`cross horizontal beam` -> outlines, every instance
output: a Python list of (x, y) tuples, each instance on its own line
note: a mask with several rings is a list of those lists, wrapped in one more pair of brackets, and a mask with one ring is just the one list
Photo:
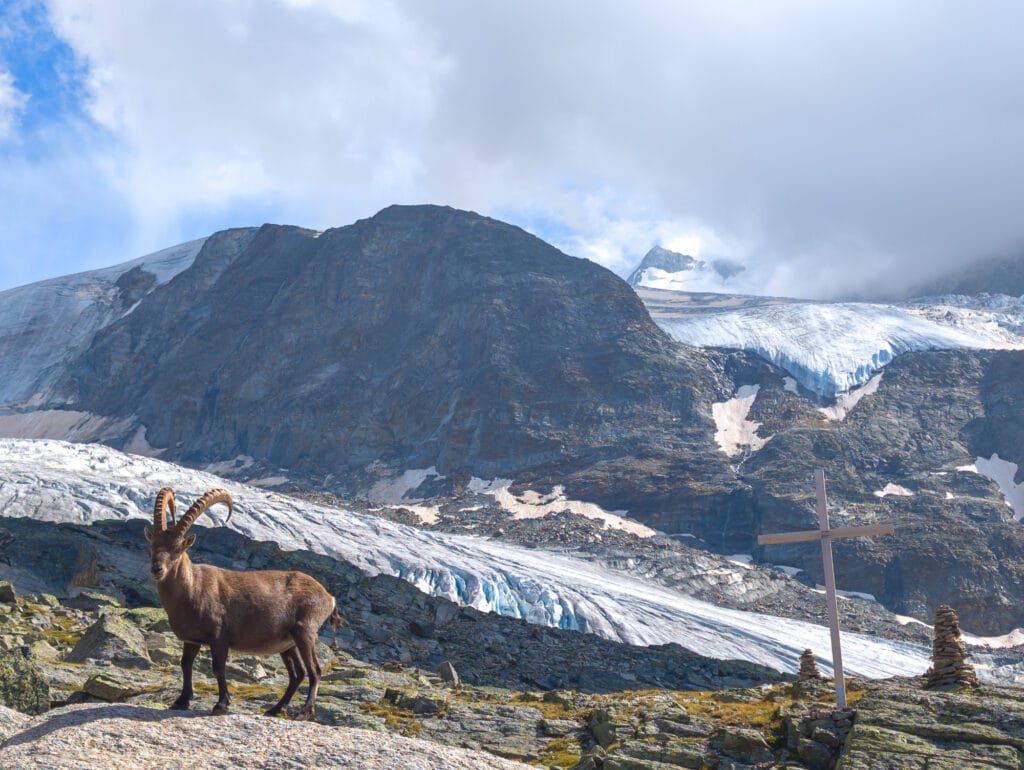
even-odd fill
[(892, 533), (896, 530), (894, 524), (874, 524), (865, 526), (843, 527), (821, 530), (819, 529), (762, 535), (758, 536), (758, 545), (785, 544), (818, 541), (826, 538), (832, 540), (851, 537), (883, 535)]

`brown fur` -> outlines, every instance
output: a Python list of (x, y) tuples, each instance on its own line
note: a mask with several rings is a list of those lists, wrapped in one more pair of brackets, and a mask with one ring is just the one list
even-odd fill
[(231, 506), (230, 496), (222, 490), (208, 491), (189, 511), (176, 526), (166, 529), (166, 508), (174, 508), (173, 493), (166, 488), (158, 493), (154, 514), (155, 528), (145, 527), (151, 551), (151, 572), (174, 634), (185, 643), (182, 658), (183, 690), (171, 708), (186, 709), (192, 699), (192, 666), (201, 645), (209, 645), (220, 697), (212, 713), (227, 713), (230, 702), (225, 675), (228, 649), (256, 655), (281, 654), (289, 674), (289, 685), (279, 702), (265, 714), (274, 716), (287, 706), (304, 677), (309, 676), (308, 698), (296, 718), (307, 719), (312, 716), (321, 673), (314, 647), (320, 627), (329, 619), (334, 627), (343, 623), (333, 597), (312, 577), (296, 571), (236, 571), (192, 563), (186, 551), (195, 541), (195, 535), (185, 535), (189, 526), (208, 506), (221, 501)]

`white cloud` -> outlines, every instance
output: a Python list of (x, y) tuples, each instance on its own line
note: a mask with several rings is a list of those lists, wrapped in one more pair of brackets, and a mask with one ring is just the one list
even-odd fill
[(51, 11), (58, 31), (90, 65), (88, 108), (92, 118), (122, 140), (125, 152), (111, 172), (118, 177), (144, 226), (158, 230), (181, 213), (204, 207), (229, 206), (241, 199), (269, 199), (304, 224), (334, 224), (339, 209), (347, 216), (357, 201), (373, 206), (410, 195), (422, 170), (416, 151), (417, 137), (433, 111), (435, 83), (444, 76), (446, 62), (390, 4), (329, 2), (185, 1), (171, 4), (149, 0), (123, 4), (54, 0)]
[(553, 222), (556, 245), (625, 274), (653, 243), (699, 242), (702, 258), (726, 257), (747, 262), (746, 280), (777, 294), (815, 295), (855, 289), (869, 281), (903, 283), (959, 261), (1019, 246), (1024, 240), (1017, 204), (1024, 196), (1023, 52), (1016, 32), (1024, 22), (1024, 5), (993, 1), (983, 14), (964, 5), (925, 2), (836, 4), (648, 1), (626, 5), (582, 0), (450, 3), (320, 0), (133, 0), (50, 0), (54, 27), (89, 67), (89, 113), (116, 141), (96, 161), (117, 193), (130, 204), (141, 250), (202, 233), (180, 231), (188, 217), (258, 211), (278, 220), (317, 227), (344, 224), (393, 202), (440, 202), (524, 222)]
[(13, 133), (18, 117), (28, 100), (28, 96), (16, 88), (13, 76), (8, 72), (0, 71), (0, 140), (5, 139)]

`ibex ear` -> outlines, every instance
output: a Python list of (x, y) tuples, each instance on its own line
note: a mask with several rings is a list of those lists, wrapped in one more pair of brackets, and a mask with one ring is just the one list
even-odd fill
[(194, 544), (196, 540), (196, 534), (192, 534), (184, 538), (184, 546), (183, 544), (184, 549), (188, 549)]
[(146, 525), (144, 528), (144, 535), (148, 542), (152, 542), (153, 535), (153, 531), (150, 526)]

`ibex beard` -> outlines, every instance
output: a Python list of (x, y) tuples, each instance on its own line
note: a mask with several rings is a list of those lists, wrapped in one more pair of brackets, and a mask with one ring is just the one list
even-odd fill
[[(181, 661), (183, 684), (181, 694), (169, 708), (187, 710), (193, 696), (192, 676), (194, 660), (202, 645), (210, 646), (213, 672), (218, 683), (218, 699), (212, 714), (227, 714), (230, 702), (226, 679), (226, 666), (229, 650), (261, 656), (281, 654), (289, 676), (288, 686), (278, 703), (264, 713), (274, 717), (288, 705), (304, 678), (310, 679), (305, 704), (294, 718), (311, 719), (322, 671), (314, 651), (319, 630), (328, 619), (334, 627), (343, 624), (333, 596), (315, 579), (298, 571), (236, 571), (192, 563), (187, 553), (197, 537), (187, 532), (196, 519), (213, 504), (227, 503), (230, 517), (234, 508), (229, 492), (216, 488), (205, 493), (176, 522), (174, 492), (166, 487), (156, 495), (153, 527), (144, 528), (151, 552), (150, 570), (174, 634), (184, 643)], [(173, 526), (167, 527), (168, 508)]]

